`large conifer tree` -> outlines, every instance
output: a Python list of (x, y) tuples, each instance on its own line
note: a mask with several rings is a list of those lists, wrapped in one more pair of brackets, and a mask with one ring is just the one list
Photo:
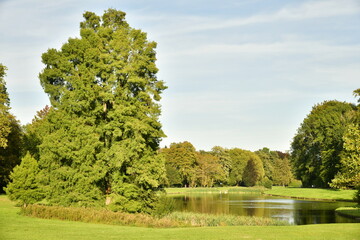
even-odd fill
[(40, 159), (39, 163), (43, 177), (42, 182), (47, 188), (47, 199), (54, 204), (87, 206), (109, 204), (113, 209), (130, 212), (151, 211), (155, 200), (154, 190), (165, 175), (164, 161), (157, 153), (159, 142), (164, 135), (158, 118), (160, 114), (159, 96), (166, 88), (163, 82), (157, 79), (156, 74), (158, 70), (155, 64), (156, 57), (155, 48), (157, 43), (148, 41), (145, 32), (131, 28), (125, 20), (125, 13), (110, 8), (101, 17), (91, 12), (87, 12), (83, 15), (85, 19), (80, 25), (80, 38), (70, 38), (60, 50), (50, 49), (41, 57), (46, 68), (39, 75), (42, 86), (49, 96), (53, 109), (47, 116), (48, 134), (40, 147)]

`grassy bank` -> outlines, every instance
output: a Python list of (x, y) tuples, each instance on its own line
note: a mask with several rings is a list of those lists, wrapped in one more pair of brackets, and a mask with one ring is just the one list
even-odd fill
[(339, 208), (335, 210), (337, 214), (342, 215), (348, 217), (360, 219), (360, 207), (343, 207)]
[(167, 239), (186, 239), (190, 240), (195, 239), (261, 239), (290, 239), (294, 240), (301, 239), (336, 239), (340, 240), (344, 239), (358, 239), (360, 232), (360, 224), (328, 224), (316, 225), (294, 226), (261, 226), (263, 227), (251, 226), (219, 227), (183, 228), (152, 228), (134, 227), (118, 226), (67, 221), (41, 219), (23, 216), (18, 214), (19, 208), (14, 207), (13, 203), (8, 200), (5, 196), (0, 196), (0, 239), (7, 240), (21, 240), (25, 239), (30, 240), (63, 240), (75, 240), (122, 239), (154, 239), (158, 240)]
[(345, 201), (353, 201), (354, 193), (355, 195), (356, 190), (338, 190), (330, 189), (308, 188), (294, 188), (278, 187), (276, 186), (271, 189), (266, 190), (265, 193), (268, 194), (279, 196), (286, 196), (295, 198), (314, 199), (322, 200)]

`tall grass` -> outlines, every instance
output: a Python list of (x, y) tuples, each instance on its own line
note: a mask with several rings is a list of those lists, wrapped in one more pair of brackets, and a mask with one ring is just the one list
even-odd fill
[(46, 219), (57, 219), (71, 221), (76, 221), (92, 223), (98, 223), (127, 226), (150, 227), (158, 227), (162, 228), (179, 227), (192, 226), (196, 227), (207, 226), (237, 226), (241, 225), (252, 226), (273, 226), (288, 225), (286, 221), (281, 221), (269, 218), (228, 215), (218, 215), (182, 212), (174, 212), (164, 217), (159, 218), (144, 214), (133, 214), (118, 212), (114, 212), (107, 210), (100, 210), (89, 208), (61, 207), (56, 206), (30, 205), (21, 209), (21, 214), (28, 216)]
[(249, 226), (282, 226), (289, 225), (289, 223), (285, 221), (276, 220), (271, 218), (268, 218), (249, 216), (221, 215), (207, 214), (187, 212), (174, 212), (167, 216), (168, 219), (185, 223), (194, 226), (238, 226), (242, 225)]
[(41, 218), (46, 219), (56, 219), (72, 221), (78, 221), (92, 223), (102, 223), (107, 224), (128, 226), (149, 227), (175, 227), (186, 226), (186, 225), (178, 221), (165, 218), (157, 218), (149, 215), (143, 214), (132, 214), (119, 212), (115, 212), (108, 210), (100, 210), (89, 208), (63, 207), (57, 206), (29, 205), (21, 209), (21, 214), (28, 216)]

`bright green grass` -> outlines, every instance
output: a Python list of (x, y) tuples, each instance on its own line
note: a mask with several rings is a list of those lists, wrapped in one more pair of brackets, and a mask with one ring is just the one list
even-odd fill
[(344, 240), (359, 239), (360, 233), (360, 224), (328, 224), (316, 225), (294, 226), (263, 226), (259, 227), (251, 226), (221, 227), (203, 227), (181, 228), (166, 228), (168, 229), (117, 226), (54, 220), (48, 220), (26, 217), (19, 215), (19, 208), (15, 208), (12, 203), (4, 196), (0, 196), (0, 240), (60, 240), (64, 239), (69, 240), (89, 240), (112, 239), (154, 239), (159, 240), (166, 239), (188, 239), (186, 240), (198, 239), (279, 239), (303, 240), (309, 239)]
[(337, 208), (335, 211), (338, 213), (349, 216), (357, 218), (360, 218), (360, 207), (339, 207), (341, 208)]
[(352, 201), (356, 190), (336, 190), (330, 189), (308, 188), (297, 188), (275, 187), (271, 188), (273, 189), (265, 190), (266, 195), (267, 194), (268, 194), (293, 197), (304, 198), (316, 199), (339, 200)]

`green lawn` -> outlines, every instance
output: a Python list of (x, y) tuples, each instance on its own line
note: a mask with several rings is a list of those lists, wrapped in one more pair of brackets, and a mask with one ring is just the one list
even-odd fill
[(358, 207), (341, 207), (336, 209), (336, 212), (346, 216), (350, 216), (356, 218), (360, 218), (360, 208)]
[(339, 200), (352, 201), (355, 193), (355, 190), (336, 190), (330, 189), (308, 188), (296, 188), (276, 187), (276, 186), (271, 189), (265, 191), (266, 194), (294, 197), (305, 198), (318, 199)]
[(360, 233), (360, 224), (325, 224), (321, 225), (287, 226), (256, 227), (242, 226), (231, 227), (173, 228), (164, 229), (156, 228), (128, 227), (66, 221), (52, 220), (48, 220), (26, 217), (22, 216), (18, 214), (19, 210), (4, 196), (0, 196), (0, 239), (3, 240), (49, 240), (65, 239), (68, 240), (74, 239), (79, 240), (84, 239), (88, 240), (111, 239), (154, 239), (158, 240), (165, 239), (252, 239), (293, 239), (291, 240), (302, 239), (345, 239), (359, 239)]

